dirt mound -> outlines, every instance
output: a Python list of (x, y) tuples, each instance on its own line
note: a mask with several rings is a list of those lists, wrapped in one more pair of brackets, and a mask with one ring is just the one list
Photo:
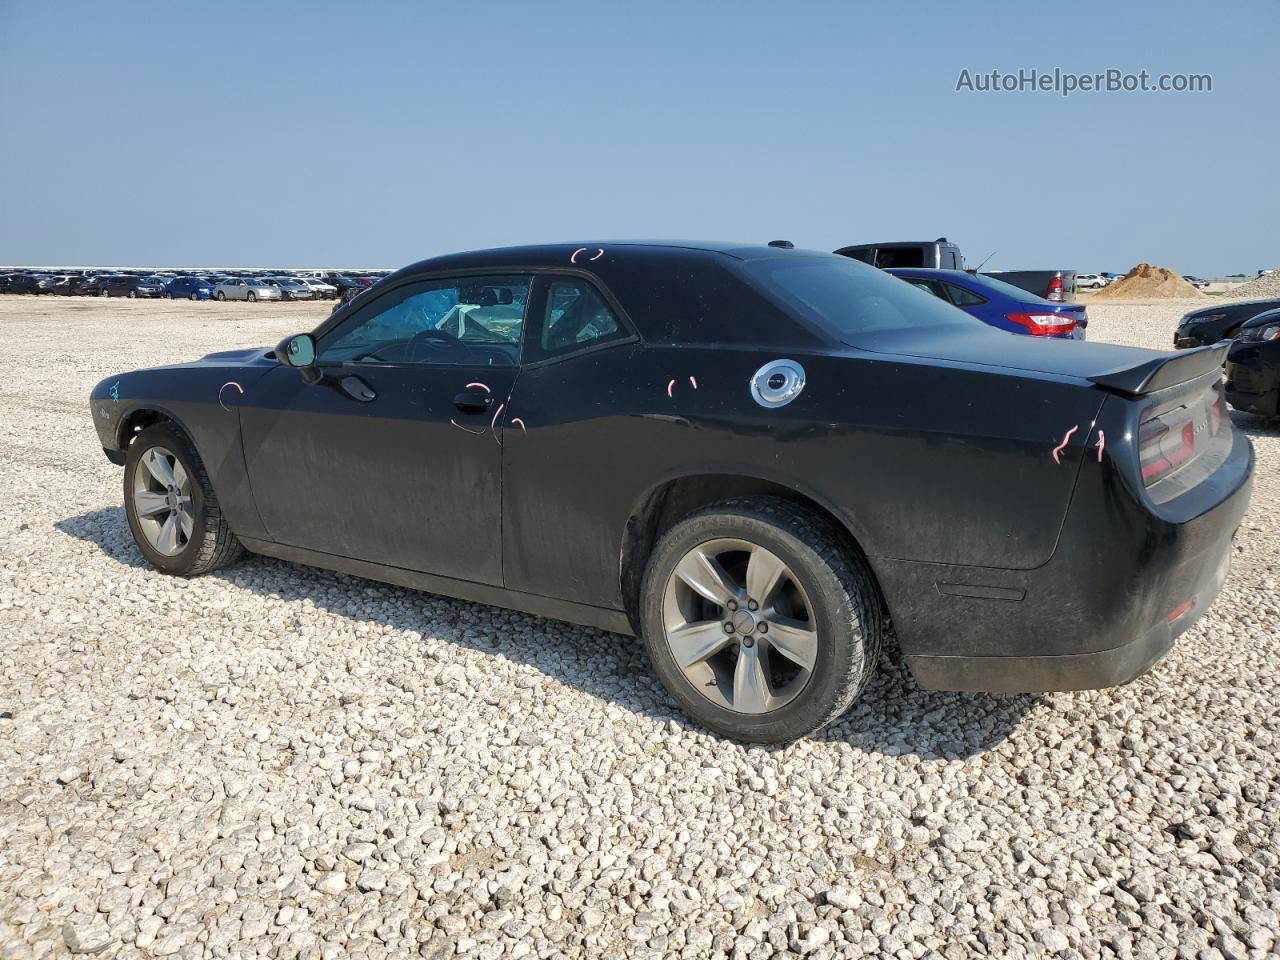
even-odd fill
[(1158, 298), (1164, 299), (1205, 298), (1205, 294), (1195, 288), (1174, 271), (1143, 262), (1135, 266), (1123, 277), (1094, 294), (1095, 299), (1135, 299)]
[(1265, 274), (1231, 289), (1225, 296), (1230, 300), (1280, 297), (1280, 270), (1269, 274)]

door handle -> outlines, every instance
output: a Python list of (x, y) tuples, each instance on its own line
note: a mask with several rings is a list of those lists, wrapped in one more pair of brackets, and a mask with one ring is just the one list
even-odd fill
[(376, 392), (357, 376), (351, 375), (342, 378), (339, 382), (339, 386), (348, 396), (360, 402), (370, 402), (376, 398)]
[(492, 403), (491, 395), (472, 390), (468, 390), (456, 395), (453, 400), (454, 405), (459, 411), (473, 413), (485, 412)]

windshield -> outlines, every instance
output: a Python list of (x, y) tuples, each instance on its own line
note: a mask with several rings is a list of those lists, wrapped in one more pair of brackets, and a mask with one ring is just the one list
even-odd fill
[(823, 329), (842, 340), (862, 334), (924, 327), (971, 328), (984, 327), (983, 323), (962, 310), (889, 274), (846, 257), (782, 257), (744, 262), (743, 268), (764, 290), (816, 323)]

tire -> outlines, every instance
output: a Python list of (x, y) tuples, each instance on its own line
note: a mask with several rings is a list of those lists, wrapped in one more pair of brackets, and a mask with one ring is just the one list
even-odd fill
[(256, 302), (256, 296), (254, 292), (250, 291), (247, 295), (247, 302)]
[[(212, 488), (202, 461), (188, 437), (175, 424), (164, 422), (148, 427), (135, 438), (128, 448), (124, 474), (124, 497), (126, 513), (131, 533), (145, 559), (159, 571), (176, 576), (191, 577), (200, 575), (230, 564), (243, 555), (243, 548), (227, 523)], [(158, 519), (140, 519), (137, 492), (140, 483), (158, 487), (150, 468), (143, 463), (152, 450), (162, 456), (166, 453), (181, 465), (189, 494), (190, 536), (178, 535), (177, 551), (166, 552), (158, 547), (144, 530), (144, 522), (164, 526)]]
[(128, 291), (127, 297), (131, 299), (137, 298), (137, 291), (132, 289)]
[[(867, 562), (822, 517), (778, 497), (728, 499), (692, 514), (665, 533), (654, 548), (641, 586), (640, 615), (644, 643), (659, 679), (692, 719), (722, 736), (751, 742), (786, 743), (817, 731), (845, 712), (866, 686), (876, 669), (884, 628), (881, 595)], [(690, 629), (704, 631), (694, 645), (724, 643), (712, 627), (723, 627), (716, 619), (743, 617), (741, 606), (735, 612), (697, 596), (675, 572), (696, 548), (715, 551), (727, 542), (762, 550), (767, 564), (781, 561), (785, 573), (763, 599), (751, 598), (755, 627), (750, 631), (737, 631), (724, 648), (688, 667), (694, 678), (677, 662), (666, 626), (672, 619), (684, 626), (689, 603), (700, 609)], [(761, 664), (765, 709), (751, 712), (733, 708), (727, 688), (736, 704), (743, 648), (757, 646), (747, 665)], [(804, 635), (813, 636), (808, 670), (779, 653), (801, 607), (805, 609)], [(729, 578), (745, 586), (745, 555), (731, 552), (719, 555), (738, 572)], [(776, 628), (766, 634), (758, 624), (763, 619)], [(791, 680), (777, 677), (793, 670)]]
[(192, 301), (197, 301), (199, 298), (196, 293), (191, 293), (188, 299)]
[(102, 297), (110, 297), (109, 289), (103, 288), (99, 294)]
[(226, 297), (225, 292), (219, 290), (216, 294), (216, 299), (220, 301), (225, 302), (227, 298)]

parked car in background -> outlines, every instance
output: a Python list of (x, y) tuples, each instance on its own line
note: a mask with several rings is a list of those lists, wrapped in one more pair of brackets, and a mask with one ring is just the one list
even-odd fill
[(168, 282), (166, 289), (168, 297), (172, 299), (207, 300), (212, 297), (212, 286), (202, 278), (190, 275), (176, 277)]
[(1239, 329), (1227, 355), (1225, 394), (1227, 402), (1237, 409), (1272, 418), (1280, 416), (1280, 308), (1264, 312), (1250, 319)]
[(1007, 270), (1005, 271), (991, 271), (983, 274), (1023, 289), (1042, 298), (1055, 303), (1071, 302), (1075, 301), (1076, 285), (1076, 272), (1071, 270)]
[(62, 274), (52, 276), (53, 284), (49, 292), (64, 296), (83, 296), (86, 277), (76, 274)]
[(24, 272), (12, 274), (6, 286), (6, 292), (16, 294), (48, 294), (54, 292), (54, 278), (45, 274)]
[(335, 299), (338, 291), (336, 286), (313, 276), (301, 276), (296, 279), (308, 286), (316, 297), (322, 299)]
[(849, 257), (882, 269), (899, 267), (912, 268), (964, 269), (964, 261), (958, 246), (948, 241), (946, 237), (940, 237), (933, 241), (893, 242), (849, 245), (834, 251), (838, 255)]
[(330, 274), (325, 276), (324, 281), (332, 285), (337, 289), (339, 298), (348, 291), (353, 289), (358, 291), (365, 289), (365, 285), (358, 282), (347, 276), (339, 274)]
[(944, 301), (960, 308), (991, 326), (1008, 332), (1061, 339), (1085, 339), (1087, 316), (1085, 307), (1077, 303), (1053, 303), (1014, 286), (981, 274), (950, 270), (902, 269), (888, 269), (888, 273), (901, 278)]
[(1182, 278), (1193, 286), (1198, 289), (1205, 289), (1210, 285), (1209, 281), (1190, 275), (1184, 275)]
[(280, 289), (282, 299), (290, 301), (301, 300), (312, 300), (315, 296), (315, 292), (307, 285), (294, 277), (273, 275), (261, 278), (264, 282)]
[(1174, 335), (1174, 349), (1183, 349), (1209, 345), (1225, 339), (1232, 339), (1242, 326), (1260, 314), (1280, 308), (1280, 299), (1264, 299), (1220, 304), (1199, 308), (1184, 315), (1180, 320)]
[(255, 278), (239, 278), (223, 281), (214, 287), (214, 296), (218, 301), (239, 300), (253, 302), (262, 300), (277, 301), (282, 299), (282, 292), (280, 288)]
[(1100, 289), (1108, 285), (1109, 279), (1099, 274), (1078, 274), (1076, 280), (1076, 285), (1077, 289)]
[(1088, 688), (1126, 683), (1150, 669), (1213, 602), (1228, 572), (1233, 535), (1247, 509), (1254, 467), (1249, 440), (1217, 408), (1225, 344), (1182, 354), (1006, 335), (890, 275), (844, 257), (768, 247), (614, 242), (536, 246), (439, 257), (407, 267), (341, 307), (314, 329), (265, 348), (216, 353), (185, 365), (111, 374), (91, 391), (89, 412), (106, 457), (123, 467), (126, 522), (143, 557), (160, 572), (191, 577), (235, 561), (241, 550), (640, 635), (657, 675), (691, 716), (720, 734), (778, 743), (808, 734), (843, 714), (872, 678), (890, 618), (907, 666), (924, 688), (1016, 692)]
[(152, 298), (165, 296), (167, 292), (163, 281), (154, 277), (120, 274), (106, 276), (99, 288), (99, 294), (103, 296), (137, 298)]

